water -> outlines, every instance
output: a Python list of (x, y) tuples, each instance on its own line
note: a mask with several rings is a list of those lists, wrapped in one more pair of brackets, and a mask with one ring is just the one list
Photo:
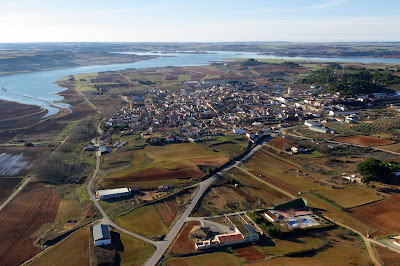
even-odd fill
[(166, 56), (149, 60), (145, 60), (133, 63), (91, 66), (87, 66), (71, 68), (10, 75), (4, 76), (0, 76), (0, 85), (5, 87), (8, 91), (0, 91), (0, 99), (42, 106), (48, 109), (48, 116), (56, 113), (60, 110), (49, 105), (51, 103), (56, 106), (67, 108), (67, 104), (58, 102), (64, 98), (56, 94), (64, 89), (53, 83), (55, 81), (65, 76), (81, 73), (85, 73), (123, 70), (129, 68), (144, 68), (174, 66), (194, 66), (208, 64), (213, 61), (217, 61), (226, 58), (263, 58), (301, 60), (337, 62), (381, 63), (395, 63), (400, 64), (400, 59), (376, 58), (365, 58), (359, 57), (337, 58), (311, 57), (289, 57), (270, 55), (261, 55), (257, 53), (247, 52), (210, 52), (205, 54), (173, 53), (174, 54), (151, 53), (135, 53), (143, 55), (157, 55)]

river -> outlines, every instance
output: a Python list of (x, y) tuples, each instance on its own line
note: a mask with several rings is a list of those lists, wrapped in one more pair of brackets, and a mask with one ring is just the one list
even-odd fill
[(279, 59), (302, 60), (318, 61), (341, 62), (376, 63), (393, 63), (400, 64), (400, 59), (351, 57), (345, 58), (303, 57), (289, 57), (270, 55), (261, 55), (257, 53), (247, 52), (228, 52), (223, 51), (219, 52), (210, 52), (203, 54), (179, 53), (170, 54), (154, 53), (135, 53), (143, 55), (154, 55), (165, 56), (131, 63), (104, 65), (87, 66), (27, 73), (13, 74), (4, 76), (0, 76), (0, 85), (5, 87), (6, 91), (0, 90), (0, 99), (42, 106), (48, 109), (47, 117), (56, 113), (60, 110), (49, 105), (50, 102), (59, 107), (68, 108), (68, 104), (59, 102), (64, 98), (56, 94), (64, 89), (53, 83), (55, 81), (65, 76), (81, 73), (85, 73), (123, 70), (129, 68), (144, 68), (174, 66), (192, 66), (208, 64), (213, 61), (217, 61), (226, 58), (266, 58)]

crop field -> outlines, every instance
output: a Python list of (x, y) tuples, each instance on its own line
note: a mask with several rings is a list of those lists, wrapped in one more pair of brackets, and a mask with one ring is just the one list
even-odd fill
[(222, 199), (227, 202), (230, 201), (238, 202), (242, 202), (243, 200), (243, 198), (232, 189), (227, 187), (215, 187), (217, 188), (212, 188), (213, 192), (219, 196)]
[(59, 197), (53, 192), (51, 188), (45, 187), (26, 189), (20, 192), (14, 200), (9, 203), (4, 209), (0, 211), (0, 226), (2, 229), (2, 234), (0, 234), (0, 261), (5, 265), (19, 265), (41, 249), (32, 245), (35, 239), (32, 235), (42, 227), (45, 223), (52, 223), (56, 215), (59, 202)]
[(23, 153), (17, 155), (13, 155), (5, 153), (1, 153), (3, 154), (0, 154), (0, 175), (5, 176), (13, 176), (17, 175), (23, 170), (29, 167), (30, 163), (24, 158)]
[(373, 137), (366, 136), (362, 135), (354, 135), (356, 136), (340, 137), (336, 137), (331, 140), (342, 142), (367, 146), (376, 146), (393, 144), (394, 142), (390, 140)]
[(239, 181), (240, 183), (244, 185), (246, 190), (250, 192), (253, 195), (261, 199), (269, 205), (273, 205), (274, 203), (288, 198), (288, 196), (278, 191), (259, 182), (239, 169), (233, 169), (229, 172), (232, 177)]
[(291, 148), (293, 145), (294, 144), (290, 141), (284, 138), (279, 137), (275, 137), (267, 144), (271, 144), (270, 145), (281, 150), (285, 150), (285, 148)]
[(20, 178), (7, 178), (1, 177), (0, 180), (0, 204), (2, 204), (12, 193), (14, 189), (15, 188), (21, 183), (22, 179)]
[(400, 127), (400, 120), (396, 119), (391, 119), (388, 118), (384, 119), (380, 119), (371, 123), (363, 123), (353, 126), (353, 129), (364, 134), (371, 134), (381, 132), (386, 132), (391, 129), (398, 128)]
[(165, 234), (179, 212), (188, 202), (191, 196), (192, 190), (187, 191), (189, 192), (152, 204), (141, 207), (121, 216), (115, 218), (115, 222), (124, 228), (143, 235), (150, 236)]
[(375, 247), (375, 251), (377, 255), (380, 262), (384, 265), (397, 265), (400, 260), (400, 254), (383, 247), (376, 245)]
[(154, 246), (146, 242), (128, 235), (121, 232), (117, 231), (120, 235), (120, 239), (124, 248), (117, 251), (121, 259), (120, 265), (140, 265), (144, 263), (151, 255), (155, 250)]
[(115, 218), (114, 221), (120, 226), (124, 228), (133, 232), (147, 236), (163, 235), (168, 231), (160, 216), (153, 205), (146, 205), (148, 206), (141, 207), (125, 215)]
[(90, 227), (85, 227), (78, 230), (56, 245), (35, 259), (31, 265), (43, 265), (47, 266), (66, 265), (90, 265), (89, 243), (90, 237)]
[[(368, 224), (352, 216), (348, 213), (337, 208), (333, 206), (328, 202), (311, 194), (307, 193), (302, 194), (302, 198), (306, 199), (308, 205), (316, 210), (326, 217), (330, 218), (332, 220), (337, 221), (346, 225), (361, 232), (365, 235), (369, 232), (369, 233), (374, 231), (373, 227), (369, 226)], [(376, 204), (375, 202), (371, 204)], [(359, 206), (355, 208), (360, 208)], [(364, 205), (367, 206), (369, 205)]]
[(394, 194), (386, 199), (381, 201), (358, 207), (352, 208), (347, 210), (349, 214), (357, 219), (370, 226), (376, 229), (378, 231), (373, 233), (374, 236), (382, 236), (389, 235), (400, 234), (400, 194)]
[(191, 143), (184, 143), (182, 144), (174, 144), (163, 146), (146, 146), (145, 149), (133, 151), (131, 164), (127, 169), (111, 173), (105, 177), (108, 186), (115, 186), (123, 182), (125, 183), (130, 182), (131, 186), (135, 186), (135, 182), (159, 181), (158, 184), (165, 184), (164, 181), (178, 179), (186, 180), (192, 178), (200, 178), (205, 175), (196, 165), (215, 166), (221, 166), (229, 160), (223, 154), (209, 150), (199, 145)]
[(55, 222), (59, 222), (65, 221), (69, 219), (75, 219), (77, 220), (81, 218), (81, 207), (76, 199), (62, 199), (60, 201), (55, 220)]
[(378, 148), (390, 151), (399, 152), (400, 152), (400, 143), (396, 143), (396, 144), (387, 145), (381, 146)]
[(319, 185), (310, 181), (308, 176), (298, 176), (288, 170), (302, 169), (301, 167), (295, 163), (291, 162), (283, 157), (279, 157), (270, 152), (266, 149), (261, 149), (256, 153), (254, 154), (246, 164), (246, 165), (252, 169), (248, 171), (255, 176), (272, 185), (289, 193), (289, 194), (294, 195), (298, 193), (298, 191), (304, 191)]
[(317, 194), (327, 198), (335, 202), (339, 205), (345, 208), (349, 208), (369, 203), (377, 201), (382, 200), (382, 197), (381, 197), (372, 191), (367, 188), (359, 186), (349, 186), (344, 188), (336, 189), (328, 187), (321, 187), (323, 186), (314, 189)]
[(177, 215), (179, 210), (179, 206), (176, 200), (172, 199), (172, 200), (165, 201), (161, 203), (158, 203), (154, 204), (154, 206), (163, 221), (167, 228), (172, 225), (173, 220), (174, 220)]
[(215, 253), (194, 256), (182, 258), (175, 258), (169, 259), (166, 263), (167, 266), (189, 266), (208, 265), (231, 266), (236, 265), (240, 265), (239, 259), (233, 255), (228, 253), (219, 252)]
[(262, 245), (262, 244), (255, 246), (260, 252), (266, 256), (277, 255), (284, 255), (291, 252), (296, 252), (309, 249), (322, 244), (323, 240), (313, 235), (308, 236), (288, 235), (281, 239), (277, 238), (273, 238), (274, 245)]
[(332, 237), (329, 246), (324, 249), (317, 252), (297, 257), (279, 257), (257, 262), (249, 264), (253, 266), (270, 265), (302, 265), (306, 266), (313, 265), (352, 265), (350, 264), (359, 265), (370, 265), (371, 261), (366, 250), (363, 246), (361, 241), (358, 238), (350, 236), (346, 236), (346, 240), (338, 237)]
[(198, 252), (195, 248), (194, 243), (195, 245), (195, 240), (190, 238), (190, 233), (193, 227), (195, 226), (199, 226), (201, 222), (195, 221), (190, 221), (185, 223), (177, 237), (172, 244), (171, 254), (185, 254)]
[(249, 142), (247, 138), (243, 136), (237, 135), (227, 135), (225, 136), (220, 136), (212, 137), (199, 143), (201, 145), (207, 148), (220, 152), (230, 159), (237, 157), (243, 153), (247, 147)]
[(253, 246), (247, 246), (249, 247), (237, 248), (233, 250), (235, 255), (241, 258), (246, 262), (252, 262), (264, 259), (265, 256)]

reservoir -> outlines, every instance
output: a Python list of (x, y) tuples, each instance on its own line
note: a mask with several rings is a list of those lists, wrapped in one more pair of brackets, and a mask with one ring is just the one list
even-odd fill
[(162, 57), (130, 63), (106, 65), (86, 66), (53, 70), (24, 73), (0, 76), (0, 86), (6, 87), (6, 91), (0, 90), (0, 99), (42, 106), (49, 110), (47, 116), (52, 115), (58, 112), (58, 108), (51, 107), (49, 103), (59, 107), (68, 107), (68, 105), (60, 102), (64, 98), (56, 94), (64, 89), (53, 83), (55, 81), (65, 76), (81, 73), (85, 73), (123, 70), (129, 68), (145, 68), (175, 66), (194, 66), (208, 64), (213, 61), (216, 61), (228, 58), (267, 58), (276, 59), (299, 60), (338, 62), (375, 63), (391, 63), (400, 64), (400, 59), (378, 58), (351, 57), (345, 58), (331, 57), (290, 57), (270, 55), (261, 55), (257, 53), (247, 52), (210, 52), (203, 54), (179, 53), (170, 54), (154, 53), (135, 53), (143, 55), (157, 55)]

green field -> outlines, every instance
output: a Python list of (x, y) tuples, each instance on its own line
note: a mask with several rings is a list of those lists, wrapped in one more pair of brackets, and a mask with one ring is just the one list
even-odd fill
[(228, 176), (232, 177), (238, 181), (245, 186), (245, 190), (246, 190), (253, 195), (261, 199), (268, 205), (274, 205), (282, 200), (287, 199), (288, 196), (256, 180), (244, 172), (239, 169), (233, 169), (229, 171)]
[(284, 255), (291, 252), (296, 252), (309, 249), (322, 244), (324, 242), (320, 238), (313, 236), (285, 236), (285, 239), (274, 238), (273, 241), (275, 245), (273, 246), (261, 245), (257, 245), (256, 248), (261, 252), (266, 255)]
[(118, 231), (123, 246), (123, 250), (118, 251), (121, 261), (120, 265), (142, 265), (151, 255), (155, 250), (154, 246), (146, 242), (126, 234), (122, 233)]
[(76, 220), (81, 218), (81, 207), (76, 199), (61, 199), (60, 202), (57, 212), (55, 220), (55, 222), (61, 222), (65, 221), (69, 219), (76, 219)]
[(359, 186), (350, 186), (340, 189), (336, 189), (328, 187), (319, 187), (314, 189), (315, 193), (322, 196), (327, 198), (335, 202), (339, 205), (345, 208), (349, 208), (369, 203), (380, 200), (382, 200), (382, 198), (374, 192), (367, 188)]
[(199, 144), (207, 148), (223, 153), (228, 158), (232, 159), (244, 153), (248, 146), (249, 141), (246, 137), (239, 135), (232, 134), (230, 135), (210, 137), (207, 139), (205, 139), (201, 142)]
[[(152, 176), (158, 177), (167, 171), (188, 171), (202, 176), (203, 175), (196, 165), (214, 165), (218, 166), (223, 164), (229, 160), (224, 155), (224, 154), (210, 150), (199, 145), (191, 143), (183, 143), (181, 144), (172, 144), (164, 146), (147, 146), (143, 149), (133, 151), (132, 160), (130, 166), (125, 169), (108, 174), (105, 178), (118, 178), (128, 176), (140, 171), (151, 169), (152, 173), (147, 173), (148, 179), (144, 180), (140, 180), (140, 182), (152, 182)], [(132, 178), (129, 182), (135, 182), (134, 178)], [(118, 180), (114, 179), (112, 180), (115, 182)]]
[(141, 207), (125, 215), (115, 218), (114, 221), (120, 226), (124, 228), (133, 232), (147, 236), (162, 235), (167, 233), (167, 229), (162, 220), (162, 219), (152, 204), (147, 206)]
[(206, 266), (213, 265), (224, 266), (239, 265), (241, 264), (239, 258), (238, 258), (231, 254), (219, 252), (215, 253), (195, 256), (183, 258), (175, 258), (171, 259), (166, 262), (166, 266), (178, 266), (185, 265), (202, 266), (202, 265)]
[(54, 247), (50, 247), (48, 251), (46, 251), (35, 260), (33, 262), (31, 265), (41, 265), (51, 266), (60, 265), (60, 266), (67, 265), (90, 265), (89, 243), (90, 237), (90, 227), (85, 227), (73, 233)]
[(371, 265), (371, 261), (367, 252), (359, 238), (346, 235), (345, 239), (338, 237), (333, 237), (328, 247), (315, 253), (310, 253), (306, 255), (294, 257), (279, 257), (257, 262), (249, 265), (255, 266), (272, 265), (305, 265), (303, 266), (315, 265)]

